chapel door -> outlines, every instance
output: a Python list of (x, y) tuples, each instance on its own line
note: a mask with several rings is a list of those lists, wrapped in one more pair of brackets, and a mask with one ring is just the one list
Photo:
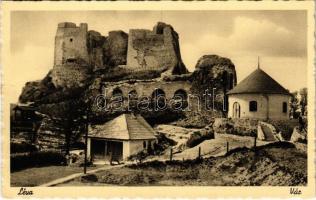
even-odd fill
[(236, 102), (233, 104), (233, 118), (240, 118), (240, 104)]

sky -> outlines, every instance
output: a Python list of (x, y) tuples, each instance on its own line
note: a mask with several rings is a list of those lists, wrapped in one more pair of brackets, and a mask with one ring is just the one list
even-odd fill
[(42, 79), (53, 67), (54, 49), (54, 39), (57, 28), (57, 24), (61, 22), (88, 23), (89, 30), (95, 30), (106, 36), (110, 30), (122, 30), (128, 33), (128, 29), (152, 29), (155, 24), (160, 21), (170, 24), (179, 35), (179, 40), (182, 59), (189, 71), (193, 71), (199, 58), (205, 55), (214, 54), (231, 59), (236, 68), (238, 83), (257, 68), (258, 56), (260, 57), (260, 67), (287, 89), (294, 91), (307, 86), (307, 19), (306, 12), (298, 10), (284, 11), (273, 10), (249, 11), (225, 11), (220, 11), (15, 11), (11, 13), (10, 73), (15, 75), (10, 77), (10, 102), (17, 102), (25, 82)]

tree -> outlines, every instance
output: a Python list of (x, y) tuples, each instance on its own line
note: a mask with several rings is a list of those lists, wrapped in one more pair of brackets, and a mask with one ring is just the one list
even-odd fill
[(298, 119), (297, 109), (298, 111), (299, 105), (298, 93), (299, 92), (295, 91), (291, 93), (290, 106), (290, 116), (296, 119), (297, 117)]
[(302, 88), (299, 93), (300, 95), (300, 102), (301, 114), (302, 116), (306, 116), (307, 114), (307, 109), (306, 111), (307, 103), (307, 88)]

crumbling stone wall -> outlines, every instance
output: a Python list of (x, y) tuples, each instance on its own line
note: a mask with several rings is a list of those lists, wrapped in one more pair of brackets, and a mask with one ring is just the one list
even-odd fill
[(127, 61), (127, 67), (136, 71), (145, 70), (152, 70), (167, 71), (173, 74), (179, 74), (186, 73), (187, 70), (182, 62), (180, 54), (178, 39), (178, 35), (171, 26), (160, 22), (154, 27), (153, 31), (141, 29), (131, 29), (129, 32), (128, 44)]
[(107, 39), (103, 46), (103, 50), (105, 55), (105, 62), (108, 66), (112, 67), (120, 65), (126, 65), (127, 56), (128, 40), (128, 34), (122, 31), (110, 31), (108, 35)]
[[(100, 71), (119, 66), (124, 67), (129, 70), (136, 71), (156, 71), (167, 74), (180, 74), (189, 73), (182, 61), (179, 47), (178, 34), (173, 30), (172, 26), (160, 22), (151, 30), (134, 29), (130, 30), (129, 35), (122, 31), (110, 31), (107, 37), (103, 36), (98, 32), (92, 30), (88, 31), (88, 25), (82, 22), (79, 27), (70, 22), (63, 22), (58, 25), (55, 41), (55, 51), (53, 77), (55, 87), (67, 87), (70, 85), (81, 85), (85, 76), (84, 67), (83, 72), (79, 72), (73, 63), (86, 67), (93, 71)], [(78, 82), (75, 78), (70, 77), (68, 71), (71, 71), (75, 77), (79, 77)], [(65, 74), (62, 70), (63, 65), (65, 68)]]
[(133, 91), (134, 89), (136, 92), (138, 97), (152, 97), (152, 93), (157, 89), (162, 89), (165, 93), (165, 97), (168, 99), (172, 99), (176, 91), (181, 90), (185, 91), (188, 95), (190, 94), (191, 86), (190, 82), (186, 81), (165, 82), (159, 81), (136, 81), (138, 82), (130, 83), (126, 82), (116, 83), (106, 83), (106, 85), (103, 90), (103, 92), (106, 96), (107, 97), (112, 97), (112, 94), (115, 89), (119, 89), (122, 91), (123, 97), (128, 97), (129, 92)]
[(53, 82), (56, 87), (78, 87), (83, 86), (88, 74), (87, 71), (95, 71), (126, 64), (128, 35), (122, 31), (110, 31), (108, 37), (103, 36), (98, 32), (92, 30), (88, 31), (88, 25), (81, 23), (78, 28), (75, 23), (63, 22), (58, 25), (55, 41), (55, 48), (54, 67), (52, 75), (53, 77)]

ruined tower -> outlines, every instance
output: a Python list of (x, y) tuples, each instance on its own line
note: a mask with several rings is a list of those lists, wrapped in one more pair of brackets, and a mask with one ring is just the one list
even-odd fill
[(88, 27), (86, 23), (81, 23), (79, 27), (76, 26), (76, 24), (68, 22), (64, 22), (58, 24), (55, 40), (54, 65), (52, 73), (52, 80), (56, 88), (57, 87), (79, 87), (83, 86), (85, 81), (89, 76), (91, 68), (89, 64), (89, 58), (87, 41)]
[(81, 23), (79, 27), (76, 26), (76, 24), (68, 22), (64, 22), (58, 24), (57, 32), (55, 38), (55, 46), (54, 65), (60, 65), (77, 61), (82, 62), (89, 63), (89, 58), (88, 54), (87, 43), (88, 25), (85, 23)]

